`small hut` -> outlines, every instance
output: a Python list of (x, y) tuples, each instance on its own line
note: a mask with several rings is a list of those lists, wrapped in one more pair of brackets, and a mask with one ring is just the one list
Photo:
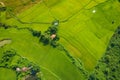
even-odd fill
[(53, 34), (49, 37), (53, 40), (56, 36), (56, 34)]

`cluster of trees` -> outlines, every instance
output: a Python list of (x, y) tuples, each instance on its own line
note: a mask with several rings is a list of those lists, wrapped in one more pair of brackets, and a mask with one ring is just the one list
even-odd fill
[(2, 23), (0, 23), (0, 27), (3, 27), (5, 29), (11, 28), (15, 28), (19, 30), (24, 29), (25, 29), (29, 30), (32, 34), (32, 35), (36, 37), (40, 37), (41, 35), (41, 31), (37, 31), (30, 28), (25, 27), (27, 28), (19, 28), (16, 26), (12, 26)]
[[(28, 75), (33, 75), (31, 76), (36, 77), (37, 80), (41, 80), (41, 76), (37, 76), (36, 74), (40, 72), (40, 67), (26, 59), (27, 58), (22, 58), (21, 56), (16, 53), (16, 51), (12, 50), (8, 50), (2, 53), (3, 55), (0, 61), (0, 68), (5, 68), (10, 69), (16, 72), (17, 80), (19, 80), (20, 78), (20, 80), (24, 77)], [(28, 69), (29, 70), (23, 71), (19, 71), (15, 70), (18, 68), (20, 69), (24, 68), (24, 67)]]
[(118, 0), (119, 1), (120, 3), (120, 0)]
[(120, 74), (119, 76), (120, 72), (120, 37), (119, 30), (120, 32), (120, 28), (119, 26), (117, 30), (111, 39), (110, 43), (109, 44), (107, 50), (106, 48), (106, 53), (105, 54), (99, 61), (96, 67), (95, 68), (94, 72), (90, 75), (88, 80), (119, 80), (120, 78)]
[(10, 63), (10, 62), (15, 55), (16, 55), (15, 51), (11, 51), (7, 50), (9, 51), (4, 52), (1, 60), (0, 61), (0, 66), (8, 67)]
[(11, 27), (10, 25), (7, 25), (3, 23), (0, 23), (0, 27), (4, 27), (2, 28), (7, 29)]
[(5, 29), (11, 28), (15, 28), (19, 30), (24, 29), (26, 29), (30, 31), (34, 37), (36, 37), (40, 38), (39, 41), (40, 43), (41, 41), (44, 45), (48, 45), (49, 44), (54, 47), (58, 46), (57, 40), (58, 41), (60, 39), (58, 35), (57, 36), (58, 28), (58, 23), (59, 25), (58, 21), (54, 21), (56, 22), (53, 22), (51, 26), (42, 34), (41, 31), (37, 31), (30, 28), (18, 28), (17, 26), (13, 26), (7, 25), (3, 23), (0, 23), (0, 27), (3, 27)]
[(45, 34), (41, 35), (41, 36), (39, 41), (43, 43), (45, 45), (49, 44), (50, 40), (50, 35), (46, 34)]
[(33, 36), (40, 37), (41, 35), (41, 31), (31, 30), (33, 31), (31, 31)]
[[(49, 44), (54, 47), (56, 47), (58, 45), (57, 42), (60, 38), (59, 37), (57, 34), (58, 30), (58, 25), (54, 25), (54, 23), (52, 26), (47, 29), (44, 33), (45, 34), (42, 34), (39, 41), (43, 43), (45, 45)], [(54, 35), (54, 37), (52, 39), (51, 37)]]
[(7, 8), (5, 7), (0, 7), (0, 11), (2, 12), (6, 11)]

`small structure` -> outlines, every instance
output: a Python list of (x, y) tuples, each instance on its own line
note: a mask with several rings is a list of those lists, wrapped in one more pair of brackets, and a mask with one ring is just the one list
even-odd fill
[(54, 39), (56, 36), (56, 34), (53, 34), (49, 37), (52, 39)]
[(57, 26), (59, 25), (59, 20), (55, 20), (52, 24), (52, 25)]
[(21, 69), (17, 67), (16, 70), (18, 72), (25, 72), (31, 69), (32, 68), (24, 67)]
[(25, 67), (24, 67), (20, 70), (23, 72), (25, 72), (29, 70), (31, 68)]
[(92, 13), (96, 13), (96, 10), (93, 10)]
[(20, 68), (16, 68), (16, 71), (19, 72), (22, 70)]
[(54, 25), (57, 26), (58, 24), (59, 23), (55, 22)]

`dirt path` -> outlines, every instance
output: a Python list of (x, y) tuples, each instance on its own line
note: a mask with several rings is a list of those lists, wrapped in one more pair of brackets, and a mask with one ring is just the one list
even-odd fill
[(5, 4), (2, 2), (0, 2), (0, 6), (1, 4), (3, 8), (4, 6), (5, 8)]
[(5, 46), (3, 45), (10, 44), (12, 42), (11, 39), (2, 39), (4, 40), (0, 40), (0, 47)]

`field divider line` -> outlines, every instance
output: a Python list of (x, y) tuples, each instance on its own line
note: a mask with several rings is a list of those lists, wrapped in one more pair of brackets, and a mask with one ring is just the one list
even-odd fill
[(49, 72), (59, 80), (62, 80), (60, 77), (50, 70), (40, 65), (40, 67), (48, 71)]
[(12, 13), (13, 12), (8, 11), (10, 15), (11, 16), (16, 20), (22, 24), (51, 24), (51, 22), (25, 22), (20, 19)]

